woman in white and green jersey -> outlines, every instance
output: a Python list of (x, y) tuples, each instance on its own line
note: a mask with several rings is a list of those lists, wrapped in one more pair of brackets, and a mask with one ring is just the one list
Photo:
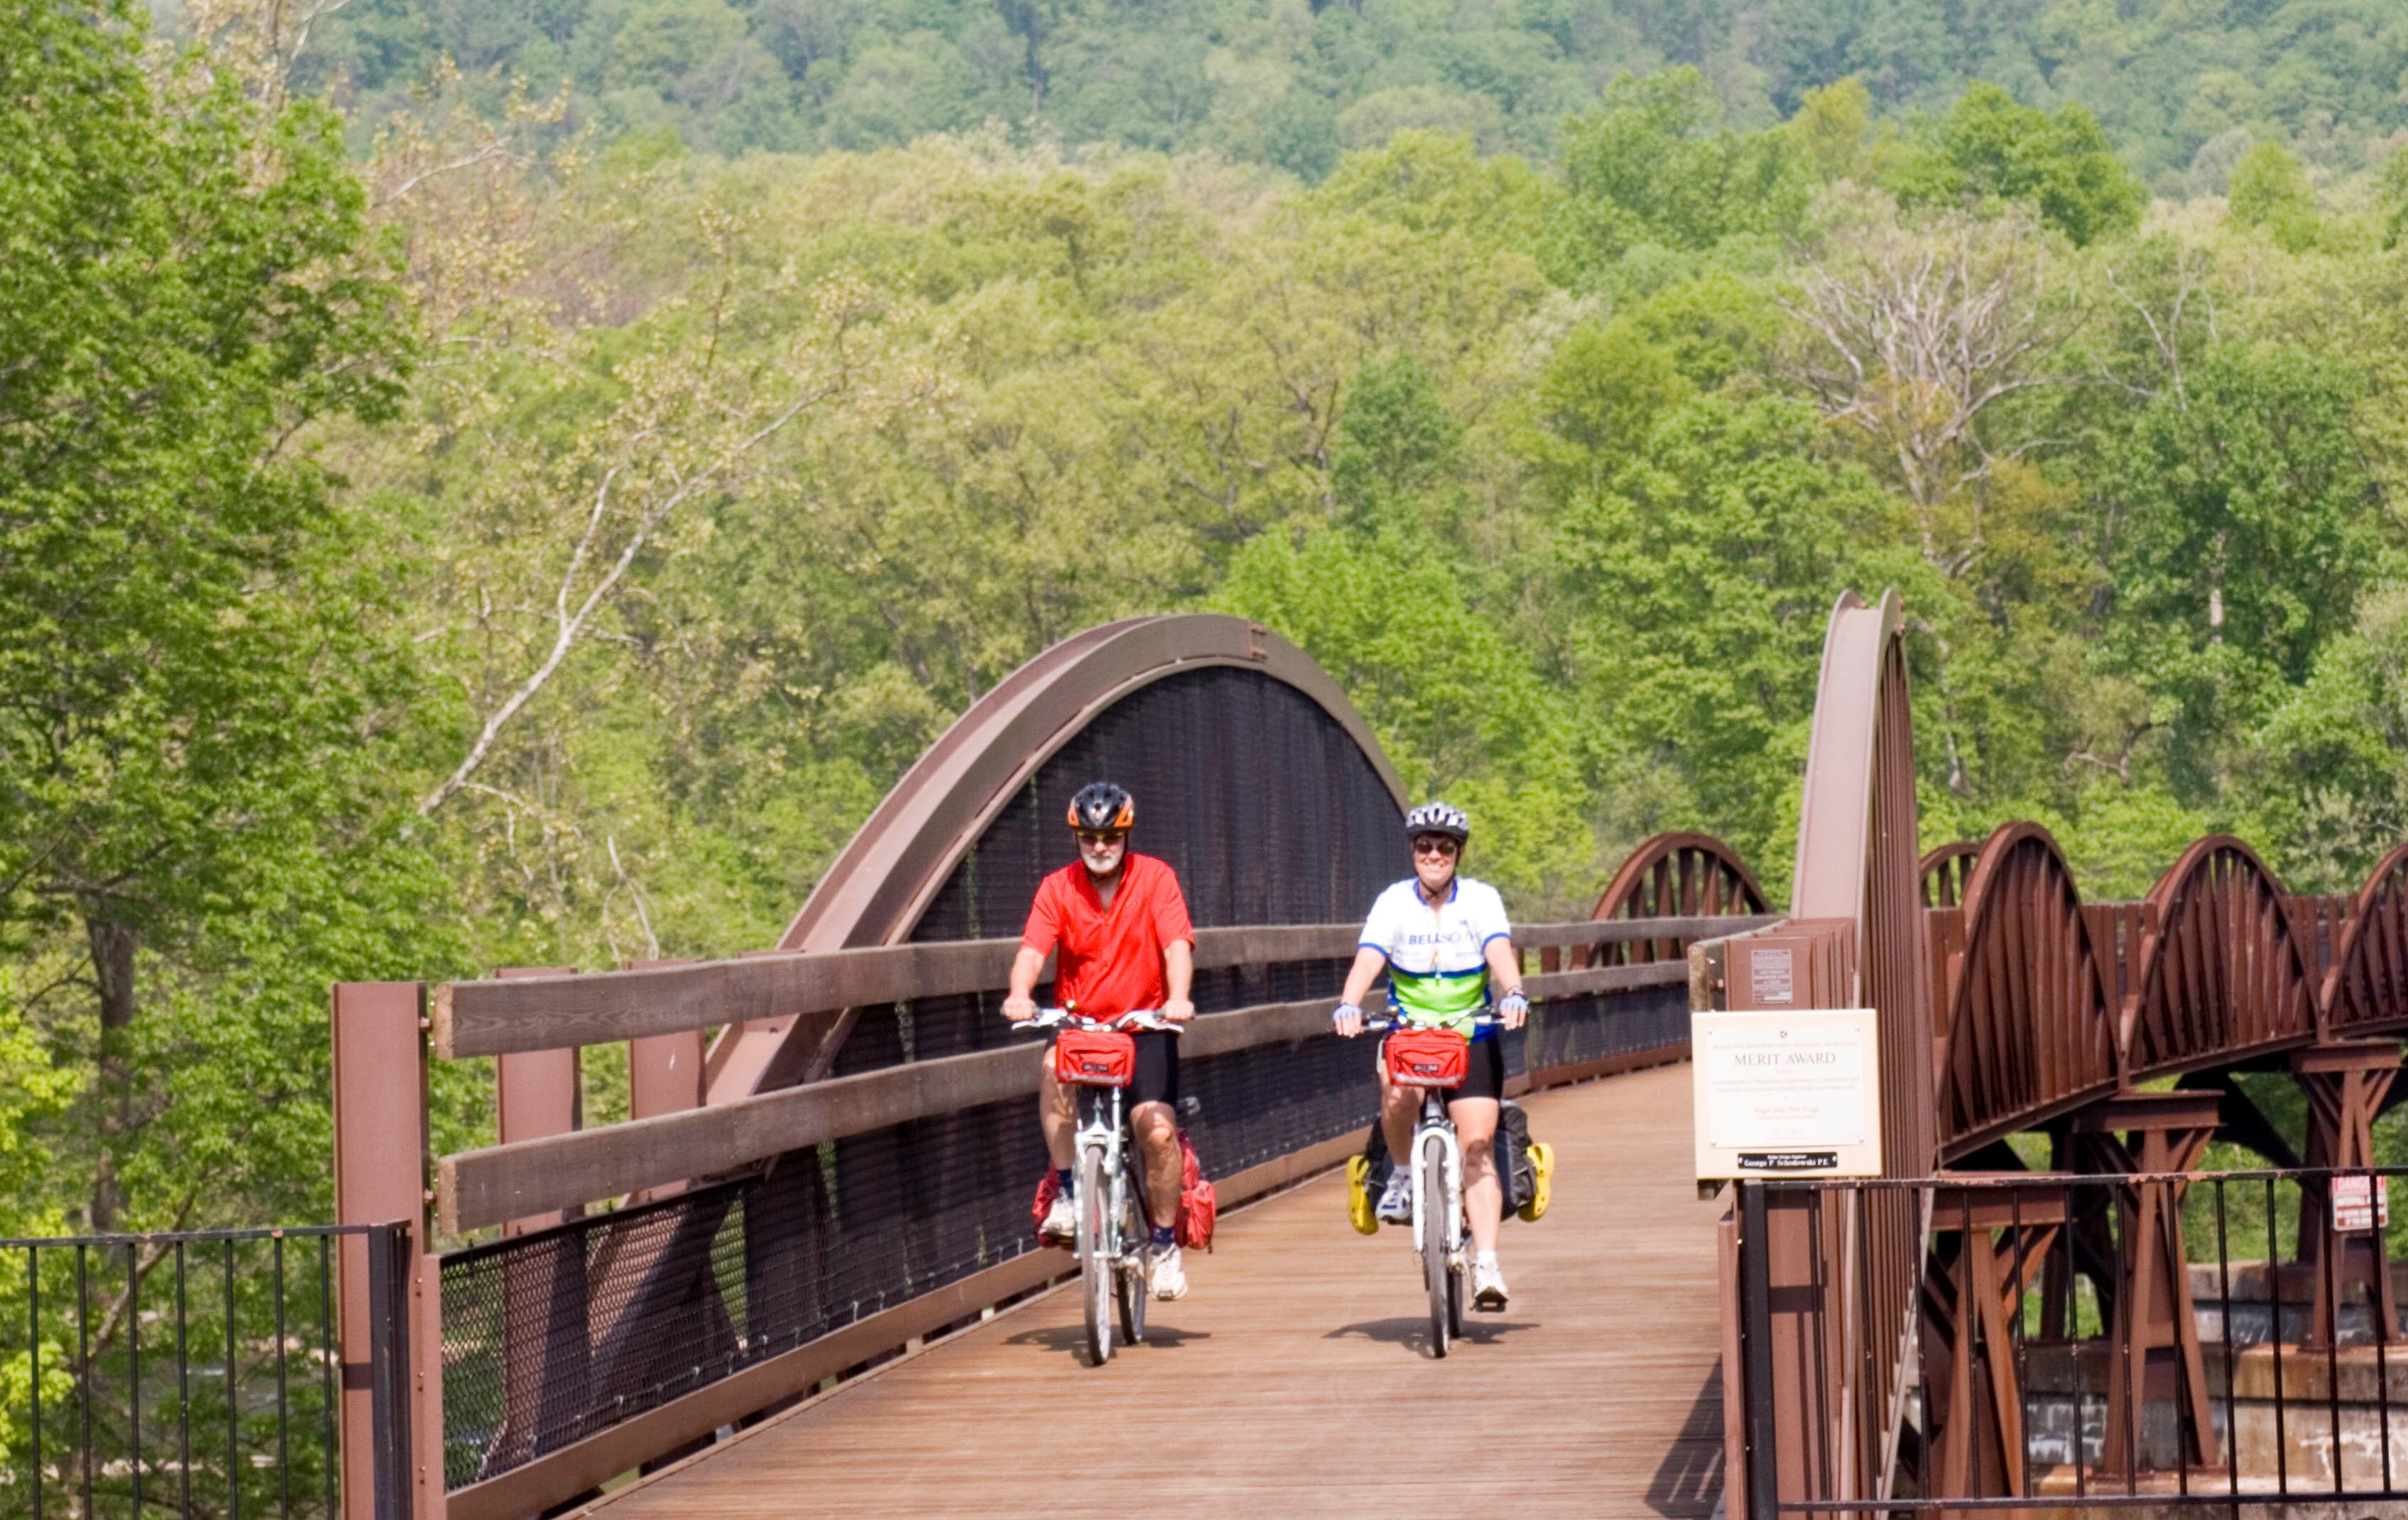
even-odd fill
[[(1383, 890), (1370, 911), (1334, 1020), (1337, 1032), (1352, 1039), (1362, 1030), (1361, 1000), (1384, 968), (1388, 974), (1393, 1020), (1422, 1027), (1455, 1027), (1471, 1040), (1466, 1081), (1447, 1105), (1463, 1157), (1465, 1212), (1474, 1248), (1473, 1305), (1483, 1311), (1503, 1311), (1509, 1296), (1495, 1255), (1503, 1198), (1492, 1147), (1502, 1095), (1505, 1065), (1496, 1025), (1473, 1026), (1472, 1018), (1489, 1007), (1492, 980), (1498, 994), (1495, 1006), (1505, 1028), (1520, 1027), (1527, 1008), (1506, 911), (1496, 890), (1455, 871), (1469, 828), (1464, 813), (1441, 801), (1415, 808), (1405, 819), (1416, 874)], [(1421, 1101), (1418, 1092), (1388, 1085), (1384, 1060), (1378, 1063), (1383, 1090), (1382, 1125), (1391, 1157), (1408, 1156)], [(1412, 1218), (1410, 1168), (1398, 1164), (1376, 1208), (1382, 1220), (1405, 1224)]]

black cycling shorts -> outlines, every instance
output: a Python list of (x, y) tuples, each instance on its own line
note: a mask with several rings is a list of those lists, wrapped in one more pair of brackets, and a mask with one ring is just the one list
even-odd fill
[[(1502, 1040), (1493, 1037), (1488, 1039), (1470, 1041), (1467, 1054), (1466, 1079), (1462, 1085), (1444, 1094), (1449, 1101), (1475, 1098), (1501, 1101), (1506, 1074)], [(1379, 1069), (1384, 1079), (1386, 1061), (1383, 1044), (1379, 1059)]]
[[(1162, 1102), (1176, 1110), (1180, 1101), (1178, 1036), (1164, 1030), (1130, 1030), (1134, 1045), (1134, 1068), (1132, 1083), (1124, 1092), (1124, 1112), (1149, 1102)], [(1052, 1069), (1052, 1040), (1048, 1040), (1047, 1069)]]

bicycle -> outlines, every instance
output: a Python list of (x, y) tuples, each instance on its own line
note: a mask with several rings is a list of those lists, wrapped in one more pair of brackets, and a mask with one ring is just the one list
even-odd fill
[(1122, 1109), (1122, 1092), (1134, 1079), (1134, 1030), (1177, 1032), (1178, 1026), (1161, 1019), (1158, 1011), (1137, 1011), (1110, 1020), (1089, 1019), (1067, 1009), (1048, 1008), (1017, 1027), (1022, 1032), (1058, 1031), (1099, 1037), (1086, 1040), (1055, 1040), (1056, 1082), (1079, 1089), (1079, 1126), (1074, 1141), (1075, 1256), (1082, 1273), (1086, 1341), (1092, 1365), (1101, 1367), (1112, 1355), (1115, 1299), (1122, 1340), (1132, 1345), (1143, 1343), (1147, 1298), (1145, 1249), (1152, 1237), (1140, 1179), (1132, 1175), (1127, 1160), (1134, 1147)]
[[(1444, 1095), (1463, 1084), (1469, 1041), (1448, 1030), (1419, 1026), (1419, 1032), (1451, 1038), (1465, 1049), (1443, 1055), (1401, 1048), (1392, 1040), (1383, 1047), (1391, 1085), (1420, 1088), (1424, 1103), (1411, 1145), (1413, 1241), (1427, 1288), (1433, 1357), (1443, 1358), (1462, 1333), (1464, 1303), (1469, 1269), (1463, 1208), (1462, 1155)], [(1366, 1032), (1417, 1029), (1392, 1018), (1365, 1021)], [(1470, 1021), (1475, 1028), (1497, 1026), (1500, 1022), (1494, 1014), (1481, 1013)]]

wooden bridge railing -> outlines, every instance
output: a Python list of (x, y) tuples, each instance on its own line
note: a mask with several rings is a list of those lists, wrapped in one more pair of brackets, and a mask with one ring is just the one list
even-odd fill
[[(420, 1515), (522, 1520), (902, 1345), (1050, 1281), (1068, 1262), (1033, 1247), (1025, 1201), (1044, 1163), (1023, 1099), (1037, 1089), (1038, 1055), (992, 1021), (994, 1046), (837, 1076), (703, 1108), (692, 1081), (668, 1109), (592, 1130), (575, 1128), (573, 1048), (625, 1040), (639, 1054), (666, 1040), (695, 1059), (704, 1028), (854, 1009), (909, 1023), (915, 1006), (1001, 993), (1015, 942), (972, 941), (761, 956), (594, 974), (529, 973), (423, 988), (411, 983), (337, 988), (337, 1056), (378, 1046), (381, 1080), (337, 1094), (342, 1149), (390, 1195), (426, 1196), (437, 1238), (500, 1228), (499, 1238), (422, 1257), (418, 1271)], [(1242, 968), (1226, 985), (1272, 991), (1271, 999), (1201, 1012), (1182, 1044), (1187, 1122), (1231, 1202), (1333, 1162), (1356, 1143), (1372, 1112), (1371, 1057), (1327, 1034), (1327, 1017), (1358, 927), (1353, 924), (1209, 928), (1197, 934), (1198, 969)], [(1516, 1091), (1677, 1057), (1685, 1052), (1688, 966), (1679, 958), (1541, 971), (1529, 979), (1532, 1026), (1508, 1048)], [(431, 1158), (423, 1097), (428, 1049), (436, 1059), (500, 1056), (506, 1118), (502, 1144)], [(1678, 949), (1700, 935), (1774, 922), (1768, 916), (1701, 915), (1525, 926), (1516, 940), (1549, 961), (1610, 961), (1623, 944)]]

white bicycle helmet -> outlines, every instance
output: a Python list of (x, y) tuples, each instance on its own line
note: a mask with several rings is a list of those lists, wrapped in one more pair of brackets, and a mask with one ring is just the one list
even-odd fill
[(1469, 820), (1463, 811), (1442, 801), (1433, 801), (1412, 810), (1405, 817), (1405, 829), (1408, 840), (1425, 835), (1440, 835), (1452, 838), (1460, 845), (1469, 841)]

